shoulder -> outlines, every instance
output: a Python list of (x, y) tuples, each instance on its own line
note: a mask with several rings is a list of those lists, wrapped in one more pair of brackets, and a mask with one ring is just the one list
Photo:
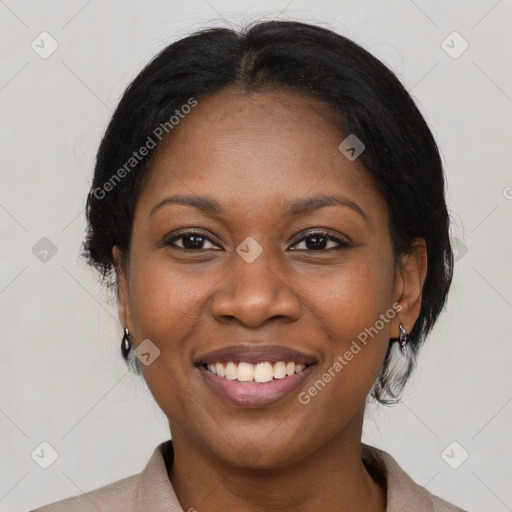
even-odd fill
[(134, 512), (138, 509), (134, 508), (135, 507), (141, 474), (136, 474), (89, 492), (62, 500), (56, 502), (36, 509), (30, 512), (98, 512), (98, 510), (113, 512)]
[(372, 446), (361, 443), (361, 452), (362, 458), (368, 470), (375, 478), (380, 479), (386, 482), (387, 494), (387, 512), (397, 512), (407, 510), (413, 510), (416, 512), (468, 512), (432, 494), (425, 488), (417, 484), (399, 465), (389, 453)]
[(139, 473), (86, 493), (49, 504), (31, 511), (32, 512), (99, 512), (183, 512), (167, 475), (166, 460), (171, 462), (173, 455), (172, 441), (168, 440), (157, 446), (143, 471)]

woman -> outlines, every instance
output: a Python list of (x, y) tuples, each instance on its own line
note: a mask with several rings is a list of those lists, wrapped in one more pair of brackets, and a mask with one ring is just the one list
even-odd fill
[(453, 257), (448, 236), (449, 220), (444, 197), (444, 177), (437, 146), (422, 116), (397, 78), (380, 62), (356, 44), (326, 29), (301, 23), (272, 21), (257, 24), (239, 34), (227, 29), (205, 30), (168, 46), (147, 65), (126, 90), (100, 145), (87, 211), (88, 226), (84, 255), (117, 293), (120, 320), (124, 328), (122, 354), (143, 377), (169, 421), (172, 439), (158, 446), (143, 472), (86, 494), (42, 507), (38, 511), (282, 511), (461, 511), (413, 482), (388, 453), (360, 442), (365, 406), (369, 396), (384, 404), (396, 403), (414, 366), (417, 353), (445, 303), (452, 277)]

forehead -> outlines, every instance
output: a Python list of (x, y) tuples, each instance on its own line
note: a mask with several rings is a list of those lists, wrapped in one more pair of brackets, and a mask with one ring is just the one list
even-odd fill
[(247, 208), (261, 208), (268, 204), (272, 208), (298, 197), (338, 192), (362, 202), (379, 216), (386, 206), (367, 170), (356, 160), (351, 162), (337, 148), (346, 137), (334, 123), (335, 115), (329, 106), (314, 98), (278, 90), (254, 93), (245, 93), (236, 89), (227, 89), (208, 97), (198, 99), (198, 105), (178, 123), (157, 148), (153, 157), (151, 174), (144, 186), (137, 208), (146, 210), (171, 192), (214, 196), (228, 209), (243, 205)]

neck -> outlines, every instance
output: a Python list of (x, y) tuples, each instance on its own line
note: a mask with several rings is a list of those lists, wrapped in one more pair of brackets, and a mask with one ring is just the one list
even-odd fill
[(198, 446), (177, 429), (173, 428), (174, 459), (169, 476), (176, 494), (184, 510), (206, 510), (213, 512), (232, 510), (243, 512), (276, 512), (292, 510), (334, 512), (386, 512), (386, 487), (372, 478), (361, 458), (360, 445), (363, 414), (358, 415), (357, 420), (319, 449), (288, 466), (270, 469), (254, 469), (240, 468), (229, 465)]

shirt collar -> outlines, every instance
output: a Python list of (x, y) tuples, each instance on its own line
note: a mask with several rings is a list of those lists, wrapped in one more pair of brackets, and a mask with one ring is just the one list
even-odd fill
[(387, 489), (387, 512), (405, 512), (411, 510), (419, 510), (427, 512), (436, 510), (431, 494), (426, 489), (414, 482), (410, 476), (401, 468), (391, 455), (384, 451), (372, 446), (361, 443), (361, 450), (362, 458), (370, 474), (376, 479), (384, 481)]
[[(362, 458), (372, 477), (385, 483), (387, 490), (387, 512), (405, 512), (409, 510), (419, 510), (428, 512), (436, 510), (431, 494), (424, 488), (414, 482), (388, 453), (375, 447), (361, 443), (361, 452)], [(173, 451), (172, 439), (158, 445), (141, 474), (138, 492), (138, 510), (146, 512), (184, 512), (177, 498), (167, 473), (166, 460), (172, 465)]]

